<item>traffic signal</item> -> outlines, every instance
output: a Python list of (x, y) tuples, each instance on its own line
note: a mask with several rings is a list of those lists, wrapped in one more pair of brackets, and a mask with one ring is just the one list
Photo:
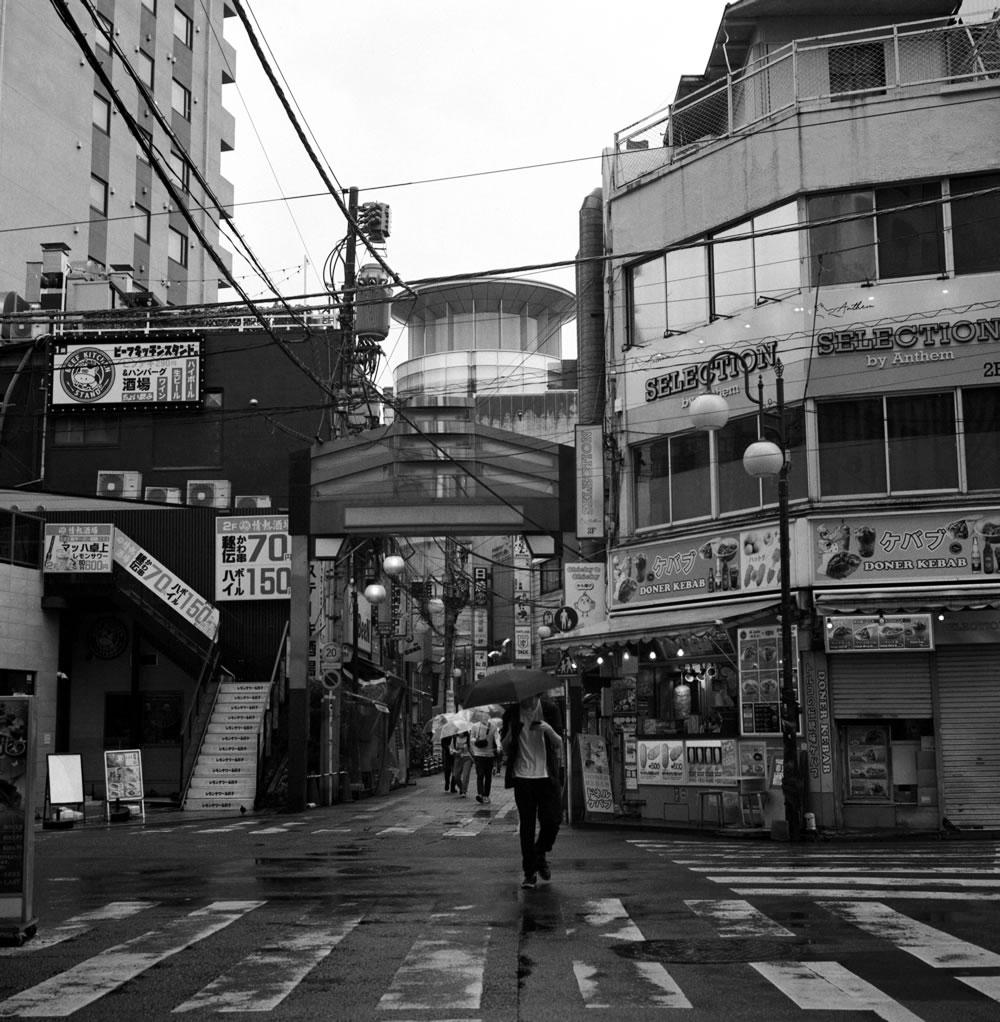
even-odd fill
[(360, 207), (358, 215), (358, 227), (372, 242), (383, 243), (390, 233), (391, 223), (391, 213), (388, 204), (376, 202), (367, 202)]

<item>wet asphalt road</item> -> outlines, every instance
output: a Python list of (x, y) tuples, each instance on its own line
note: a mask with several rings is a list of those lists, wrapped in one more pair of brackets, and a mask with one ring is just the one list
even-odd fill
[(39, 933), (22, 948), (0, 948), (0, 1017), (71, 1017), (84, 1022), (231, 1015), (288, 1020), (500, 1020), (659, 1019), (678, 1010), (685, 1022), (711, 1019), (968, 1022), (1000, 1019), (1000, 850), (993, 841), (826, 842), (793, 848), (770, 842), (666, 831), (563, 827), (552, 858), (553, 880), (532, 891), (521, 890), (515, 814), (510, 792), (495, 789), (490, 807), (443, 793), (435, 776), (386, 796), (292, 815), (277, 812), (222, 819), (167, 812), (120, 825), (90, 823), (65, 831), (36, 831), (35, 901)]

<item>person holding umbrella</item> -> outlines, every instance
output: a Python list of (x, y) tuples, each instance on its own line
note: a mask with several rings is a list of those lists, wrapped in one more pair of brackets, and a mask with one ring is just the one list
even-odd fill
[(502, 721), (501, 741), (506, 757), (505, 788), (513, 788), (519, 819), (519, 834), (523, 873), (522, 888), (535, 888), (539, 876), (547, 882), (552, 876), (547, 857), (553, 846), (562, 820), (562, 778), (561, 773), (562, 721), (558, 706), (536, 694), (525, 697), (505, 710)]

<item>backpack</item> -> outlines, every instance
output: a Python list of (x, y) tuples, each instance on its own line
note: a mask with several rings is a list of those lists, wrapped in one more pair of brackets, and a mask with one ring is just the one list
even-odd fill
[(478, 749), (487, 749), (489, 746), (489, 729), (487, 728), (486, 736), (483, 736), (483, 727), (485, 726), (480, 723), (478, 726), (479, 730), (478, 735), (473, 741), (474, 746)]

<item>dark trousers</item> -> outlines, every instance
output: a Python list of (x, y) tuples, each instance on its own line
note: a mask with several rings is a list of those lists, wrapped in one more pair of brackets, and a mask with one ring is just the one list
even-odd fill
[(476, 772), (477, 794), (482, 797), (486, 798), (490, 797), (494, 760), (492, 756), (475, 756), (474, 759)]
[[(515, 777), (513, 781), (515, 801), (519, 816), (519, 833), (524, 875), (535, 874), (537, 857), (548, 855), (553, 846), (562, 820), (562, 797), (558, 786), (549, 779), (523, 779)], [(536, 839), (536, 822), (538, 830)]]
[(454, 762), (454, 755), (449, 747), (442, 747), (442, 760), (444, 779), (444, 787), (446, 791), (450, 790), (454, 790), (452, 783), (452, 773)]

